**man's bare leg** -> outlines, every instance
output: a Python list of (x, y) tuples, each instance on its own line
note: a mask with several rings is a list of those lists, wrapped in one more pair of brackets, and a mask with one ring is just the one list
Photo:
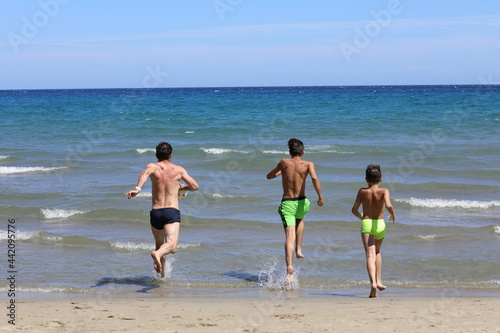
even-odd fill
[(304, 256), (302, 252), (302, 242), (304, 231), (304, 224), (302, 219), (296, 219), (296, 228), (295, 226), (296, 234), (296, 257), (299, 258), (304, 258)]
[(382, 266), (382, 258), (381, 253), (380, 251), (383, 240), (383, 238), (379, 240), (375, 240), (375, 245), (376, 259), (375, 263), (376, 267), (376, 281), (378, 290), (382, 291), (386, 289), (387, 288), (386, 286), (382, 284), (381, 280)]
[(367, 269), (371, 285), (371, 291), (369, 297), (372, 298), (376, 297), (377, 288), (376, 271), (376, 261), (375, 240), (373, 235), (371, 235), (362, 233), (361, 236), (365, 251)]
[(295, 247), (296, 238), (295, 227), (296, 226), (289, 226), (285, 228), (286, 237), (285, 246), (286, 263), (287, 271), (286, 282), (289, 283), (293, 282), (293, 275), (294, 271), (292, 263), (292, 259)]
[(178, 241), (180, 225), (179, 221), (173, 223), (165, 224), (163, 230), (159, 230), (152, 227), (152, 231), (155, 239), (156, 250), (151, 252), (151, 256), (154, 261), (154, 268), (157, 273), (161, 273), (161, 277), (165, 276), (164, 268), (165, 270), (165, 259), (166, 255), (171, 253), (175, 253)]

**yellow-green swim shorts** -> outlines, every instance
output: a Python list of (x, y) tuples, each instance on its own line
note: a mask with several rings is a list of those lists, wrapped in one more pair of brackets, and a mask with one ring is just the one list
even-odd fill
[(310, 201), (304, 196), (296, 198), (288, 198), (282, 199), (281, 204), (278, 209), (282, 222), (285, 228), (288, 226), (296, 226), (296, 219), (303, 219), (309, 210), (310, 205)]
[(362, 222), (361, 233), (373, 235), (377, 240), (384, 238), (386, 234), (386, 227), (384, 219), (363, 219)]

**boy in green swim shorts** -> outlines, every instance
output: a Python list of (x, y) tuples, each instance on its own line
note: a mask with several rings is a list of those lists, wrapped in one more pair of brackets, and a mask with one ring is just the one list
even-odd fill
[[(383, 217), (384, 211), (384, 204), (390, 215), (390, 219), (394, 224), (395, 220), (395, 211), (391, 203), (389, 190), (384, 188), (379, 188), (379, 185), (382, 181), (382, 177), (381, 170), (379, 165), (369, 165), (366, 170), (366, 181), (369, 188), (361, 188), (358, 192), (356, 200), (352, 208), (352, 213), (362, 220), (361, 235), (366, 257), (368, 274), (371, 282), (371, 291), (369, 297), (372, 298), (376, 297), (377, 289), (381, 291), (387, 288), (381, 283), (382, 259), (380, 251), (382, 243), (386, 233), (385, 224)], [(358, 210), (361, 204), (363, 207), (363, 214), (360, 214)]]
[(285, 231), (286, 238), (285, 245), (285, 249), (287, 273), (286, 282), (291, 283), (293, 280), (293, 271), (292, 258), (295, 250), (297, 258), (304, 258), (302, 251), (302, 241), (304, 230), (304, 225), (303, 220), (309, 209), (310, 203), (305, 194), (305, 182), (308, 175), (310, 175), (312, 180), (313, 185), (318, 196), (317, 206), (322, 206), (324, 203), (320, 182), (315, 171), (314, 164), (309, 161), (301, 160), (304, 153), (304, 145), (300, 140), (292, 138), (288, 142), (289, 151), (291, 158), (289, 159), (283, 158), (273, 170), (267, 174), (267, 179), (272, 179), (282, 175), (282, 180), (283, 194), (281, 204), (278, 209)]

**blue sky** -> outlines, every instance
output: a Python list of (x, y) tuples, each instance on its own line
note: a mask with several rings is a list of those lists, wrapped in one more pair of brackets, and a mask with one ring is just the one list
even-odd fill
[(425, 84), (471, 84), (500, 82), (500, 3), (496, 0), (459, 1), (401, 0), (314, 1), (226, 0), (165, 0), (159, 1), (97, 0), (26, 0), (20, 1), (0, 0), (0, 89), (19, 89), (171, 87), (270, 86)]

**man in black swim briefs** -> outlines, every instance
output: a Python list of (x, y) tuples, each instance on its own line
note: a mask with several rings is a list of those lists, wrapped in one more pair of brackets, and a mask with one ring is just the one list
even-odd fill
[[(141, 188), (150, 177), (152, 184), (152, 209), (150, 212), (150, 220), (151, 228), (155, 241), (155, 251), (151, 251), (151, 256), (154, 261), (154, 270), (163, 277), (165, 276), (164, 266), (166, 254), (175, 253), (177, 248), (181, 218), (180, 217), (178, 194), (180, 190), (184, 190), (195, 191), (199, 189), (197, 182), (191, 177), (183, 167), (174, 164), (170, 162), (172, 155), (172, 149), (171, 145), (165, 142), (160, 142), (156, 148), (156, 156), (158, 163), (149, 163), (141, 173), (136, 188), (127, 193), (128, 199), (136, 196), (141, 192)], [(180, 184), (181, 179), (186, 184)]]

